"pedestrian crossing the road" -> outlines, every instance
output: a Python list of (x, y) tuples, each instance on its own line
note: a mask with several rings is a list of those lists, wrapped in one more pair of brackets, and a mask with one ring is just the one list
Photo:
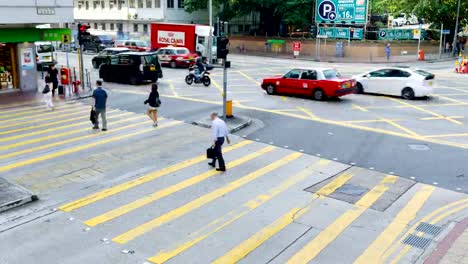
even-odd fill
[[(422, 255), (425, 250), (404, 243), (406, 236), (413, 235), (428, 239), (436, 239), (417, 229), (418, 224), (428, 223), (445, 229), (449, 220), (466, 213), (467, 195), (417, 183), (411, 180), (343, 164), (302, 153), (233, 136), (233, 144), (224, 147), (223, 151), (227, 164), (227, 172), (219, 172), (208, 166), (204, 150), (209, 141), (209, 131), (175, 120), (161, 118), (159, 128), (152, 128), (150, 119), (141, 113), (135, 113), (108, 108), (109, 132), (93, 131), (89, 122), (89, 106), (78, 102), (59, 104), (55, 112), (47, 112), (33, 105), (5, 113), (0, 113), (0, 125), (9, 126), (0, 131), (0, 175), (36, 191), (45, 202), (57, 192), (66, 192), (70, 195), (59, 200), (57, 208), (47, 219), (29, 227), (32, 231), (14, 235), (20, 239), (39, 241), (42, 247), (26, 247), (28, 255), (13, 252), (5, 257), (8, 263), (50, 263), (51, 254), (60, 263), (320, 263), (388, 263), (396, 259), (406, 264)], [(47, 236), (36, 235), (46, 229), (53, 228), (54, 232)], [(0, 240), (7, 241), (12, 234), (0, 232)], [(44, 254), (46, 248), (54, 248), (54, 253)]]

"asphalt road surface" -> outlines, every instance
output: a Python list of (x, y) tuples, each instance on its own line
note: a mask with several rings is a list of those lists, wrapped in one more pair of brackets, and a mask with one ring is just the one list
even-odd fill
[[(258, 87), (263, 77), (282, 74), (294, 67), (336, 67), (343, 75), (348, 76), (370, 70), (381, 65), (358, 64), (335, 64), (286, 59), (231, 55), (232, 68), (228, 70), (228, 99), (234, 100), (234, 115), (248, 116), (254, 120), (253, 125), (237, 134), (252, 140), (268, 143), (337, 161), (397, 175), (425, 183), (436, 185), (456, 191), (468, 192), (468, 129), (467, 124), (468, 84), (468, 76), (453, 74), (453, 61), (433, 63), (413, 63), (408, 65), (428, 70), (436, 74), (435, 93), (430, 98), (408, 101), (393, 97), (370, 95), (347, 95), (340, 100), (320, 102), (287, 96), (269, 96)], [(160, 92), (163, 97), (163, 105), (160, 110), (160, 115), (191, 123), (205, 117), (212, 111), (221, 112), (222, 92), (222, 69), (212, 70), (213, 84), (209, 87), (198, 85), (187, 86), (183, 81), (188, 70), (163, 68), (164, 78), (159, 81)], [(126, 84), (106, 83), (104, 87), (111, 91), (110, 103), (112, 107), (135, 112), (143, 112), (145, 108), (143, 102), (149, 90), (149, 85), (130, 86)], [(98, 76), (97, 70), (91, 68), (91, 55), (85, 55), (85, 66), (92, 74), (93, 82)], [(76, 64), (76, 54), (70, 54), (70, 65)], [(64, 61), (62, 53), (59, 57), (59, 62)]]

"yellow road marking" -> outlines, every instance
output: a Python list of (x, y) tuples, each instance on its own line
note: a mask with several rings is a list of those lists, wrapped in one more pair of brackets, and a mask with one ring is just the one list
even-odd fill
[(21, 103), (17, 103), (11, 104), (1, 105), (2, 108), (0, 108), (1, 109), (11, 108), (16, 107), (30, 106), (35, 104), (36, 103), (40, 103), (42, 99), (40, 98), (32, 100), (28, 101), (26, 101)]
[[(4, 120), (0, 120), (0, 124), (8, 123), (11, 122), (15, 122), (16, 125), (17, 124), (24, 124), (31, 123), (36, 121), (49, 120), (55, 118), (57, 118), (58, 114), (57, 115), (58, 112), (60, 116), (63, 113), (67, 113), (76, 111), (80, 110), (84, 110), (82, 106), (77, 106), (72, 108), (68, 108), (64, 110), (51, 111), (47, 111), (45, 110), (38, 113), (39, 114), (24, 116), (18, 117)], [(31, 120), (27, 122), (16, 122), (21, 120)], [(38, 117), (50, 117), (48, 118), (36, 118)], [(3, 125), (2, 127), (9, 127), (4, 125)]]
[(357, 109), (364, 112), (368, 112), (369, 111), (365, 108), (356, 104), (352, 104), (352, 108), (355, 109)]
[(220, 92), (220, 93), (222, 97), (224, 93), (222, 88), (221, 87), (214, 79), (213, 77), (212, 82), (213, 84), (216, 89)]
[[(50, 111), (46, 111), (46, 109), (44, 105), (39, 105), (41, 106), (30, 107), (13, 110), (9, 111), (14, 113), (8, 114), (4, 114), (8, 111), (1, 111), (0, 119), (8, 119), (13, 117), (24, 116), (28, 114), (35, 113), (51, 113)], [(64, 108), (66, 109), (72, 107), (77, 107), (84, 106), (81, 104), (62, 104), (55, 106), (55, 110), (63, 109)], [(28, 118), (33, 116), (34, 115), (29, 115)]]
[[(116, 136), (109, 138), (104, 138), (98, 141), (70, 148), (44, 155), (20, 161), (7, 165), (0, 167), (0, 172), (6, 171), (47, 160), (73, 153), (86, 149), (109, 143), (114, 142), (128, 138), (155, 130), (154, 127), (150, 129), (143, 129), (138, 131)], [(172, 121), (174, 122), (167, 123), (160, 126), (159, 128), (164, 128), (180, 124), (183, 122), (176, 121)], [(137, 126), (142, 124), (140, 123), (122, 127), (118, 129), (123, 129)], [(106, 132), (102, 134), (107, 134)]]
[(387, 176), (380, 183), (362, 197), (352, 208), (348, 210), (337, 219), (324, 230), (318, 234), (315, 238), (306, 245), (298, 252), (293, 257), (289, 259), (287, 263), (290, 264), (307, 263), (313, 259), (326, 247), (333, 241), (355, 220), (370, 207), (389, 189), (386, 185), (397, 179), (397, 176)]
[(172, 82), (171, 84), (170, 82), (169, 86), (174, 96), (178, 97), (179, 96), (175, 89), (175, 87)]
[(394, 122), (399, 121), (404, 121), (400, 119), (375, 119), (373, 120), (358, 120), (342, 121), (343, 122), (352, 124), (355, 123), (377, 123), (384, 122), (388, 123), (389, 120)]
[(258, 85), (262, 84), (253, 78), (246, 74), (241, 71), (237, 71), (238, 73), (247, 79), (253, 82)]
[[(124, 191), (161, 177), (191, 166), (206, 160), (206, 155), (201, 155), (196, 157), (173, 165), (151, 173), (130, 181), (119, 184), (115, 186), (98, 192), (85, 197), (66, 204), (58, 208), (63, 211), (70, 212), (95, 202), (106, 198)], [(231, 146), (223, 149), (224, 153), (243, 147), (252, 143), (252, 141), (246, 140)]]
[[(401, 244), (404, 239), (411, 233), (412, 233), (421, 222), (427, 222), (432, 218), (446, 210), (450, 210), (447, 212), (453, 212), (453, 213), (458, 211), (457, 208), (453, 209), (453, 207), (455, 207), (461, 204), (463, 208), (464, 205), (468, 205), (468, 198), (465, 198), (452, 203), (448, 204), (433, 211), (414, 224), (405, 234), (401, 236), (398, 242), (393, 244), (382, 256), (382, 261), (385, 262)], [(407, 253), (400, 252), (399, 257), (397, 256), (398, 259), (402, 257), (402, 256)], [(405, 248), (405, 250), (407, 246), (409, 248), (406, 250), (408, 250), (412, 247), (407, 245)], [(458, 209), (461, 210), (463, 209)]]
[[(155, 263), (163, 263), (176, 256), (197, 244), (213, 234), (223, 229), (250, 212), (254, 210), (288, 189), (299, 182), (310, 176), (317, 168), (313, 166), (310, 166), (297, 174), (289, 178), (278, 185), (272, 188), (267, 192), (259, 195), (253, 199), (246, 202), (240, 207), (214, 220), (201, 229), (194, 232), (186, 239), (187, 242), (180, 243), (171, 249), (166, 250), (152, 257), (148, 258), (148, 261)], [(329, 164), (331, 162), (327, 160), (319, 160), (317, 163), (322, 166)]]
[[(417, 106), (424, 108), (427, 107), (449, 106), (456, 106), (467, 105), (464, 103), (445, 103), (441, 104), (423, 104)], [(369, 109), (384, 109), (401, 108), (411, 108), (411, 106), (405, 105), (398, 105), (396, 106), (370, 106), (366, 108)]]
[(303, 107), (295, 107), (299, 110), (303, 112), (313, 120), (320, 120), (320, 118), (310, 111), (310, 110)]
[(237, 189), (246, 184), (298, 158), (303, 154), (300, 153), (293, 153), (268, 165), (226, 185), (196, 199), (188, 203), (143, 224), (113, 238), (112, 241), (121, 244), (126, 243), (140, 236), (153, 229), (178, 218), (232, 191)]
[(453, 123), (460, 125), (464, 124), (463, 123), (459, 121), (449, 118), (437, 113), (423, 108), (415, 105), (410, 104), (401, 100), (395, 99), (396, 98), (385, 97), (388, 98), (388, 99), (401, 104), (408, 106), (421, 112), (429, 114), (436, 117), (439, 117)]
[[(213, 169), (195, 176), (171, 186), (162, 190), (156, 192), (127, 204), (85, 221), (84, 223), (89, 226), (95, 226), (111, 220), (118, 217), (128, 213), (139, 208), (170, 195), (181, 190), (221, 173)], [(271, 151), (275, 149), (272, 145), (265, 148), (242, 157), (229, 163), (227, 167), (229, 168), (233, 168), (254, 159)]]
[[(33, 124), (40, 121), (45, 121), (53, 119), (56, 120), (57, 118), (61, 118), (71, 116), (73, 116), (80, 115), (91, 110), (87, 109), (80, 109), (82, 110), (73, 109), (73, 112), (71, 113), (64, 114), (64, 112), (70, 112), (69, 110), (61, 111), (59, 115), (57, 113), (59, 112), (51, 112), (52, 116), (46, 117), (45, 118), (33, 119), (29, 121), (17, 122), (0, 126), (0, 128), (4, 128), (13, 127), (25, 124)], [(60, 120), (63, 122), (69, 120), (67, 119), (63, 120)], [(10, 131), (6, 131), (4, 132), (8, 132)]]
[[(19, 128), (5, 131), (0, 131), (0, 135), (10, 134), (39, 128), (52, 126), (57, 124), (61, 124), (65, 122), (68, 122), (78, 120), (85, 118), (89, 119), (89, 115), (83, 115), (80, 113), (84, 113), (84, 110), (83, 112), (79, 112), (75, 113), (79, 117), (69, 118), (68, 118), (64, 120), (59, 120), (51, 122), (49, 122), (37, 125), (31, 125), (33, 126)], [(108, 112), (113, 112), (116, 110), (112, 110)], [(90, 111), (89, 109), (88, 112)]]
[(411, 135), (417, 138), (421, 137), (420, 135), (413, 131), (403, 126), (402, 126), (391, 120), (382, 118), (382, 122), (383, 121), (401, 130), (402, 130), (410, 135)]
[(371, 243), (363, 253), (355, 260), (354, 264), (383, 263), (381, 256), (386, 250), (407, 227), (410, 222), (415, 218), (417, 213), (435, 190), (434, 186), (424, 185), (412, 198), (395, 217), (393, 220), (378, 237), (378, 238)]
[(452, 98), (438, 94), (433, 94), (432, 96), (438, 97), (454, 103), (458, 103), (468, 105), (468, 102), (466, 102)]
[[(47, 129), (30, 132), (31, 133), (20, 134), (13, 136), (2, 138), (0, 138), (0, 142), (4, 142), (8, 141), (15, 140), (27, 137), (32, 136), (43, 134), (50, 132), (56, 132), (59, 130), (61, 130), (79, 126), (86, 124), (91, 124), (90, 121), (85, 121), (81, 122), (78, 122), (63, 126), (55, 127)], [(108, 120), (109, 119), (111, 119), (128, 115), (132, 114), (129, 112), (125, 112), (110, 116), (109, 114), (112, 113), (117, 112), (117, 110), (109, 110), (111, 111), (107, 111)], [(84, 116), (79, 119), (89, 118), (88, 116)], [(0, 149), (2, 148), (1, 146)]]
[(431, 138), (438, 138), (455, 137), (464, 137), (468, 136), (468, 133), (459, 133), (457, 134), (446, 134), (432, 135), (426, 136), (424, 137)]
[[(90, 131), (91, 127), (79, 128), (81, 129), (72, 130), (61, 133), (54, 134), (43, 137), (35, 138), (28, 140), (20, 141), (16, 143), (10, 144), (8, 145), (0, 146), (0, 150), (11, 149), (21, 146), (40, 142), (62, 137), (67, 136), (86, 131)], [(81, 137), (77, 137), (69, 139), (70, 141), (67, 140), (58, 142), (57, 143), (61, 144), (65, 144), (64, 142), (68, 143), (98, 135), (99, 134), (91, 134), (93, 135), (88, 135)], [(0, 155), (0, 159), (4, 159), (4, 158), (32, 152), (38, 149), (32, 150), (35, 148), (31, 148), (26, 150), (26, 152), (22, 153), (21, 151), (12, 153), (13, 155), (6, 154), (6, 157), (3, 157), (3, 155)], [(112, 123), (115, 124), (124, 123), (129, 121), (139, 119), (144, 117), (142, 116), (134, 116), (132, 117), (116, 121)], [(42, 147), (47, 146), (45, 145), (39, 147), (43, 149)], [(116, 117), (114, 117), (107, 119), (112, 119)], [(51, 143), (54, 144), (56, 143)]]
[[(37, 105), (39, 106), (35, 106), (23, 108), (17, 108), (10, 110), (3, 111), (0, 109), (2, 116), (1, 114), (0, 118), (5, 118), (12, 117), (28, 113), (36, 113), (39, 111), (37, 110), (31, 110), (34, 109), (38, 109), (42, 108), (45, 109), (45, 106), (43, 105)], [(59, 107), (58, 105), (57, 107)]]
[[(426, 118), (421, 118), (421, 120), (438, 120), (445, 119), (445, 117), (424, 117)], [(462, 119), (465, 117), (463, 116), (450, 116), (447, 118), (456, 119)]]

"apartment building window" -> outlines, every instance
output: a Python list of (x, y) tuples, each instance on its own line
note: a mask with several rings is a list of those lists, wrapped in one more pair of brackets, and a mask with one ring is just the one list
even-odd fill
[(159, 0), (155, 0), (155, 4), (154, 7), (156, 8), (160, 8), (161, 6), (161, 1)]
[(123, 0), (118, 0), (118, 10), (121, 10), (123, 5), (125, 5), (125, 1)]
[(84, 4), (84, 1), (78, 1), (78, 9), (82, 9)]
[(144, 24), (143, 27), (143, 31), (146, 35), (148, 32), (148, 24)]
[(146, 8), (152, 8), (152, 4), (153, 0), (146, 0)]
[(178, 0), (178, 8), (184, 8), (184, 0)]
[(135, 8), (135, 0), (129, 0), (129, 7), (131, 8)]
[(88, 10), (89, 10), (89, 1), (85, 1), (85, 9)]
[(138, 0), (138, 8), (142, 8), (145, 6), (143, 4), (143, 0)]
[(167, 8), (174, 8), (174, 0), (167, 0)]
[(133, 26), (133, 30), (134, 32), (138, 32), (138, 24), (134, 24)]
[(100, 1), (93, 1), (93, 9), (97, 9), (100, 3)]
[(106, 23), (102, 23), (101, 28), (102, 26), (102, 30), (106, 30)]
[(94, 23), (93, 26), (94, 29), (97, 29), (98, 28), (98, 24), (96, 23)]
[(101, 9), (105, 9), (105, 1), (101, 1)]
[(114, 23), (110, 23), (110, 30), (113, 31), (115, 30), (115, 24)]
[(115, 0), (111, 0), (109, 3), (109, 8), (112, 9), (113, 9), (116, 3), (116, 1)]

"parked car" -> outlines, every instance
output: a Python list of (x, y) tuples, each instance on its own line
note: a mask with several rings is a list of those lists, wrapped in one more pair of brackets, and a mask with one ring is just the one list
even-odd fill
[(113, 43), (113, 40), (111, 36), (105, 35), (86, 35), (82, 37), (83, 39), (83, 51), (88, 50), (95, 51), (96, 53), (109, 47), (112, 47)]
[(140, 51), (138, 52), (150, 51), (151, 49), (148, 44), (147, 42), (140, 40), (116, 40), (114, 44), (115, 47), (123, 47), (127, 48), (132, 51)]
[(413, 99), (416, 97), (421, 97), (428, 96), (432, 93), (435, 77), (435, 75), (424, 70), (399, 67), (385, 67), (354, 76), (357, 82), (357, 93), (367, 93), (391, 95), (396, 96), (400, 96), (405, 99)]
[(404, 14), (400, 14), (398, 15), (393, 19), (392, 23), (394, 27), (399, 27), (404, 25), (407, 24), (406, 15)]
[(147, 81), (156, 82), (158, 79), (163, 77), (162, 70), (157, 56), (155, 53), (147, 52), (124, 52), (110, 57), (110, 58), (106, 63), (101, 65), (99, 69), (99, 76), (106, 82), (115, 82), (128, 83), (135, 85)]
[(271, 77), (263, 79), (261, 86), (268, 94), (282, 94), (301, 95), (311, 97), (316, 100), (322, 100), (328, 97), (339, 97), (356, 92), (355, 91), (356, 82), (354, 79), (344, 78), (334, 69), (330, 68), (297, 68), (290, 71), (284, 75)]
[(115, 55), (123, 52), (127, 52), (130, 50), (126, 48), (106, 48), (97, 55), (92, 59), (92, 64), (95, 69), (99, 68), (99, 66), (109, 60), (112, 55)]
[(183, 67), (188, 67), (194, 64), (198, 56), (196, 53), (191, 53), (187, 48), (181, 47), (173, 47), (169, 46), (169, 47), (160, 48), (157, 52), (160, 61), (163, 66), (166, 65), (172, 68)]

